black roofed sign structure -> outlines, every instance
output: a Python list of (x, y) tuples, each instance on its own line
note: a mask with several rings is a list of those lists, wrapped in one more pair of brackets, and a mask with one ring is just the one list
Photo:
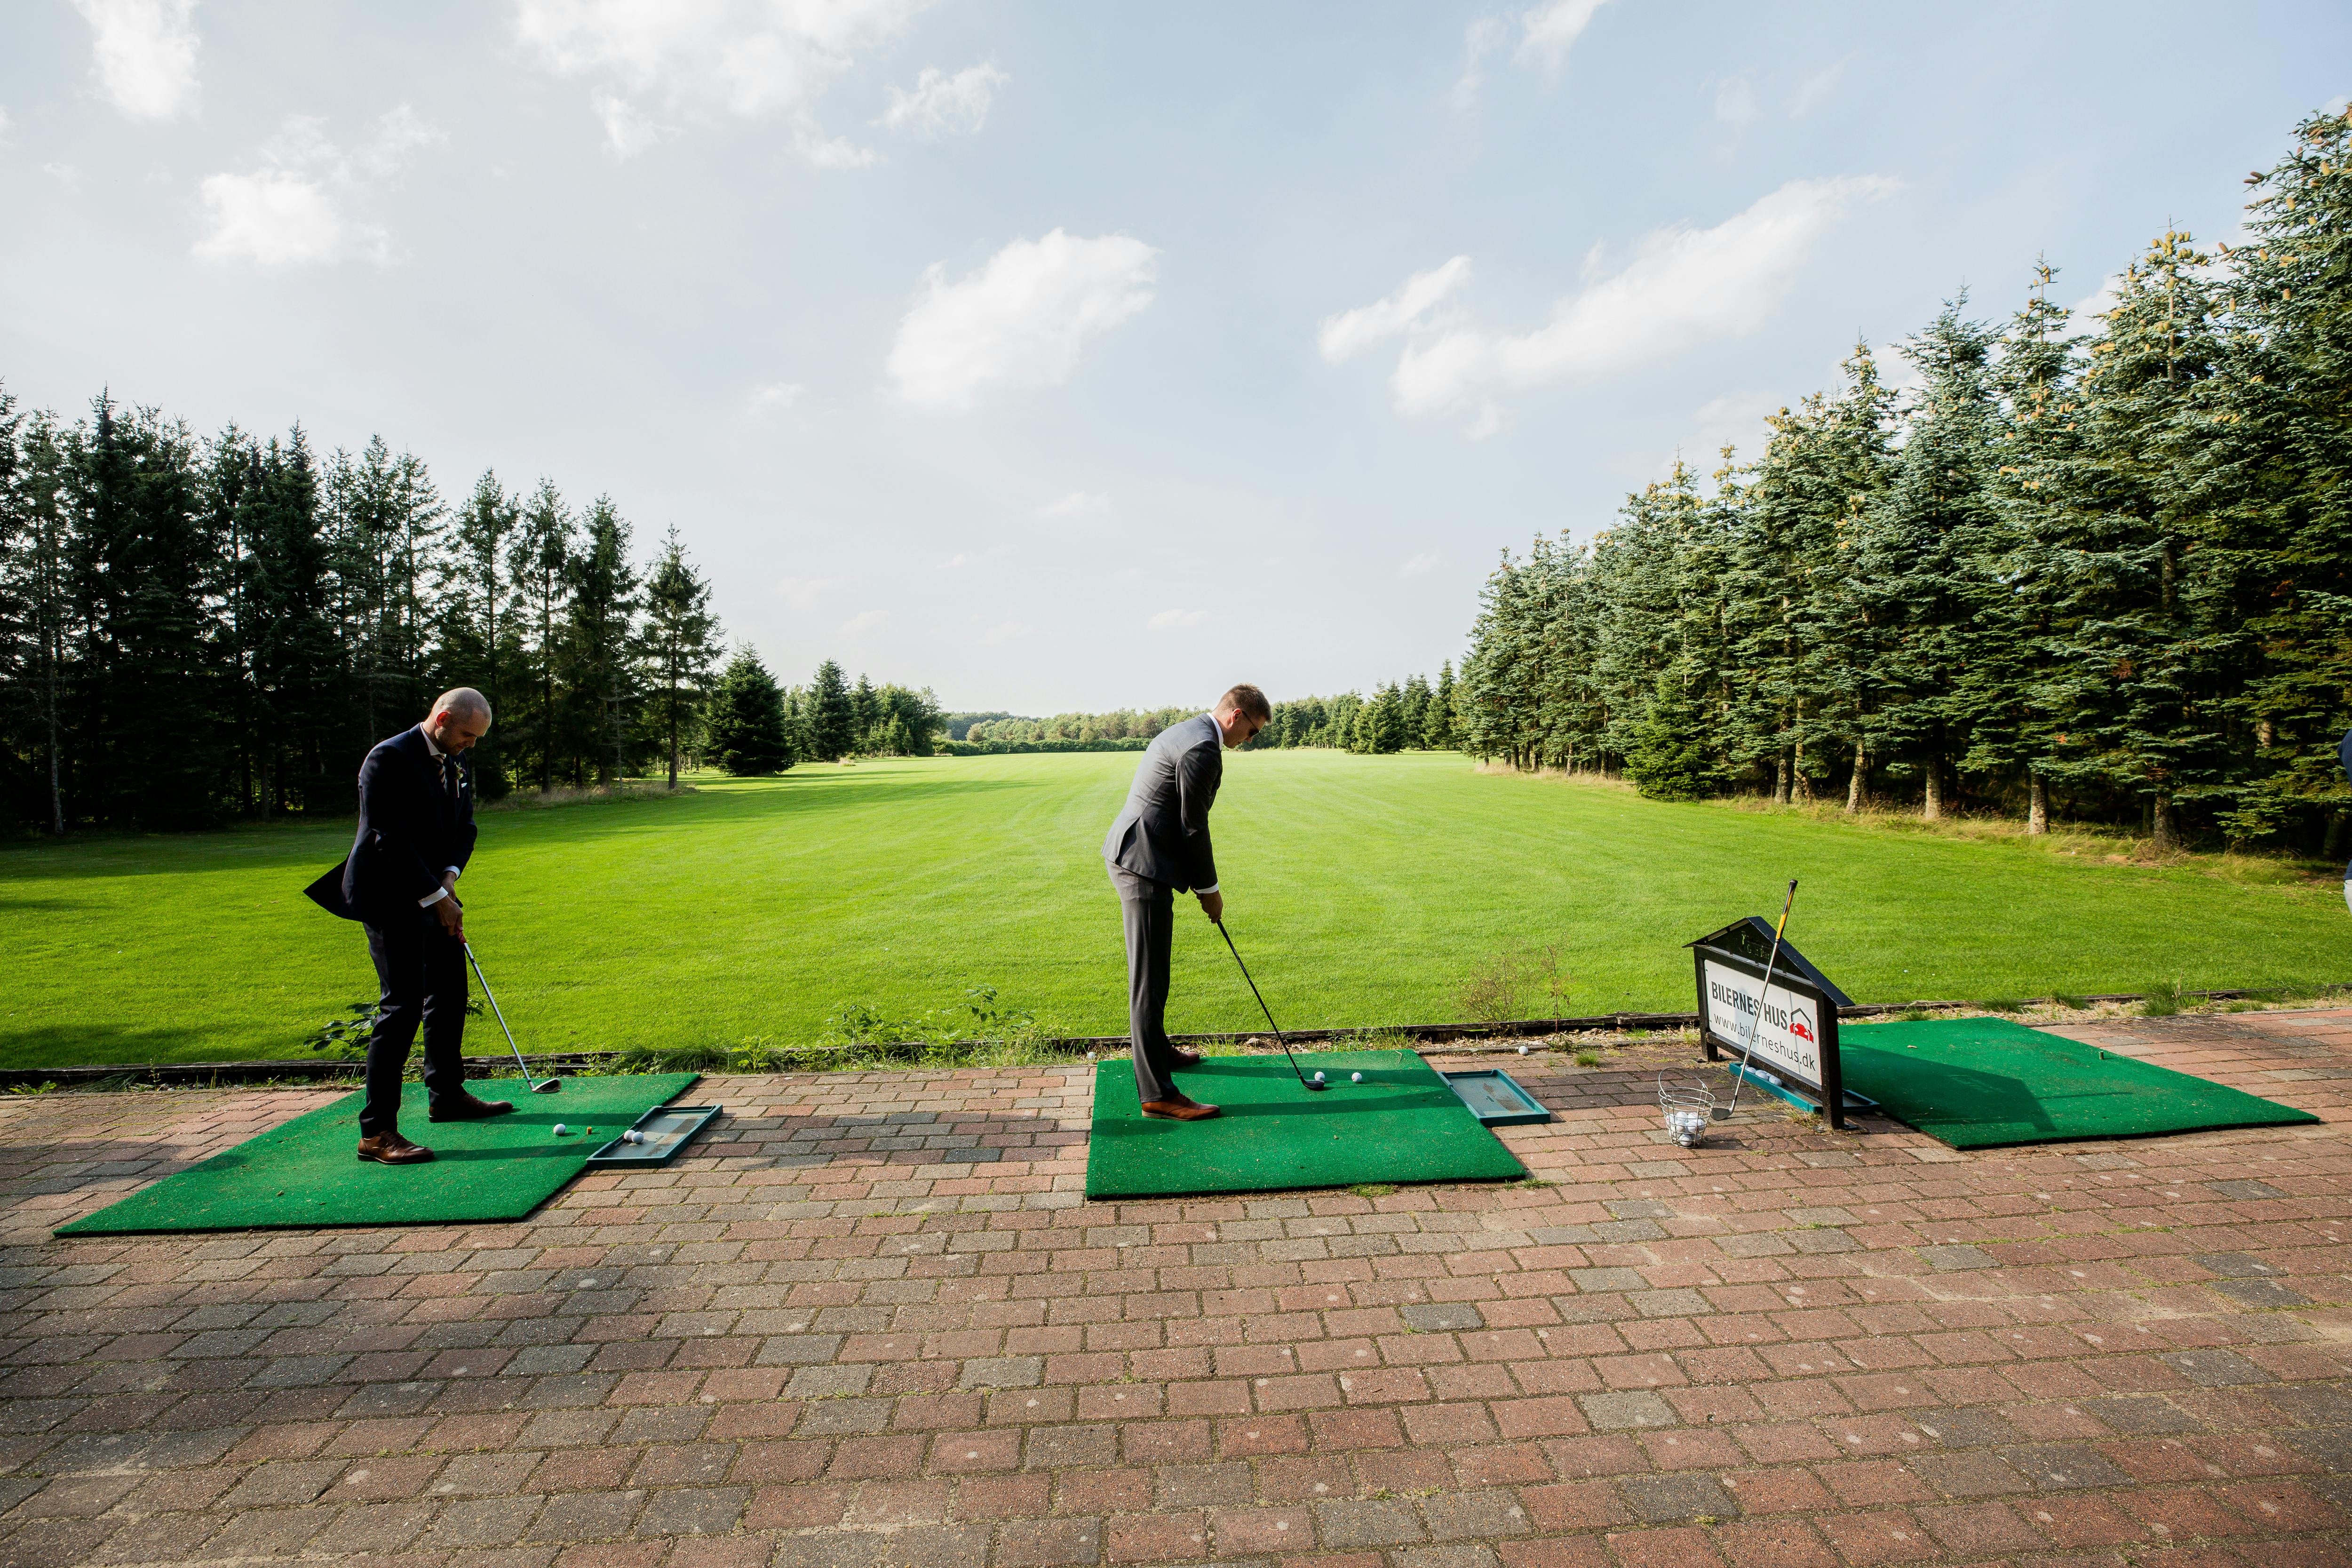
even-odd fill
[(1814, 1104), (1832, 1127), (1843, 1127), (1846, 1110), (1857, 1106), (1843, 1090), (1838, 1054), (1838, 1009), (1853, 1000), (1783, 939), (1766, 989), (1764, 974), (1774, 946), (1772, 924), (1751, 915), (1687, 943), (1694, 956), (1702, 1044), (1709, 1060), (1749, 1053), (1752, 1069)]

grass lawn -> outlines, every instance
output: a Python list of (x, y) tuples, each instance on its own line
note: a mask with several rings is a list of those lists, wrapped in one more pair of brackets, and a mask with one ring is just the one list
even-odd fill
[[(2128, 990), (2171, 979), (2191, 988), (2297, 984), (2352, 978), (2352, 930), (2336, 885), (2286, 872), (2106, 864), (2019, 840), (1963, 837), (1708, 805), (1658, 805), (1607, 786), (1480, 773), (1456, 756), (1283, 752), (1231, 755), (1215, 821), (1230, 928), (1286, 1026), (1363, 1026), (1452, 1020), (1464, 978), (1504, 951), (1556, 942), (1574, 983), (1566, 1011), (1687, 1010), (1695, 1004), (1685, 942), (1742, 913), (1773, 914), (1788, 877), (1803, 880), (1790, 938), (1860, 1001)], [(813, 1038), (846, 1002), (911, 1016), (985, 984), (1074, 1034), (1124, 1030), (1124, 979), (1118, 919), (1097, 853), (1137, 759), (1114, 753), (923, 760), (807, 767), (772, 781), (706, 780), (692, 796), (487, 814), (466, 892), (471, 936), (526, 1050)], [(0, 1060), (18, 1066), (300, 1055), (300, 1037), (374, 985), (359, 928), (323, 915), (299, 890), (348, 847), (349, 823), (0, 848), (7, 979), (0, 993)], [(1181, 899), (1172, 1029), (1250, 1028), (1258, 1016), (1211, 928)], [(486, 1017), (468, 1038), (477, 1052), (503, 1044)]]

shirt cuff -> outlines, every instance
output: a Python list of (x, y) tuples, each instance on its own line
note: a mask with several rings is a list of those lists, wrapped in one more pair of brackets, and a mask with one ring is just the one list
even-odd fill
[(446, 888), (436, 888), (432, 893), (417, 900), (419, 909), (428, 908), (450, 895)]
[(462, 876), (462, 868), (455, 866), (445, 867), (446, 874), (451, 878), (457, 878)]
[(1200, 887), (1192, 889), (1196, 896), (1217, 893), (1220, 889), (1218, 884), (1212, 884), (1205, 887)]

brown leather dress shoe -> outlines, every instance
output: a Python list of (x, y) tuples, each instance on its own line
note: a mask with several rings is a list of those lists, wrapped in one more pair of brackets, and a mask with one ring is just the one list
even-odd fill
[(1180, 1094), (1176, 1099), (1143, 1103), (1140, 1108), (1146, 1117), (1189, 1121), (1209, 1119), (1220, 1115), (1218, 1106), (1196, 1101)]
[(429, 1121), (437, 1122), (478, 1120), (513, 1112), (514, 1106), (510, 1101), (486, 1101), (466, 1091), (452, 1102), (433, 1106), (429, 1111)]
[(430, 1150), (411, 1142), (395, 1131), (363, 1137), (357, 1145), (357, 1159), (395, 1166), (430, 1162), (435, 1157)]

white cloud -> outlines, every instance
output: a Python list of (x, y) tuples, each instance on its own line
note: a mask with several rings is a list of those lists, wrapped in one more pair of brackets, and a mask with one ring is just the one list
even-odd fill
[(1402, 563), (1397, 575), (1402, 578), (1412, 578), (1426, 575), (1444, 563), (1444, 552), (1437, 551), (1431, 551), (1416, 554)]
[(793, 129), (795, 150), (818, 167), (848, 167), (873, 161), (873, 154), (825, 135), (814, 114), (817, 100), (861, 53), (895, 36), (924, 0), (516, 0), (515, 37), (553, 73), (612, 84), (592, 101), (614, 150), (646, 121), (623, 94), (657, 99), (672, 111), (703, 121), (722, 114), (746, 121), (781, 119)]
[(1071, 516), (1103, 509), (1109, 504), (1110, 498), (1106, 494), (1074, 490), (1039, 508), (1037, 514), (1042, 517)]
[(1825, 100), (1854, 57), (1853, 53), (1849, 53), (1810, 77), (1801, 85), (1792, 100), (1790, 111), (1791, 118), (1803, 118)]
[(959, 410), (972, 407), (982, 388), (995, 384), (1021, 386), (1057, 385), (1073, 374), (1084, 342), (1134, 315), (1150, 302), (1157, 251), (1142, 242), (1121, 235), (1082, 239), (1057, 228), (1037, 241), (1015, 240), (975, 273), (950, 283), (940, 263), (926, 270), (921, 294), (900, 321), (886, 369), (903, 401), (919, 406)]
[(888, 623), (891, 617), (887, 610), (877, 608), (864, 611), (842, 624), (841, 630), (845, 635), (855, 636), (878, 629)]
[(1675, 455), (1703, 474), (1712, 474), (1721, 450), (1727, 444), (1737, 447), (1745, 460), (1759, 457), (1769, 432), (1765, 421), (1786, 405), (1784, 400), (1769, 394), (1751, 392), (1727, 395), (1709, 400), (1694, 414), (1695, 430)]
[(1024, 639), (1034, 635), (1034, 627), (1013, 621), (1005, 621), (988, 628), (980, 634), (977, 640), (983, 647), (1003, 647)]
[(851, 579), (845, 576), (808, 577), (787, 576), (778, 580), (772, 592), (792, 609), (802, 614), (810, 613), (840, 597), (851, 585)]
[(1375, 342), (1410, 331), (1428, 312), (1464, 284), (1470, 277), (1471, 262), (1467, 256), (1455, 256), (1435, 269), (1412, 275), (1396, 293), (1373, 304), (1327, 318), (1321, 325), (1318, 343), (1326, 360), (1336, 364)]
[(2063, 329), (2065, 335), (2089, 335), (2104, 332), (2105, 325), (2103, 317), (2120, 302), (2120, 287), (2125, 279), (2122, 273), (2106, 276), (2098, 289), (2074, 305)]
[(935, 67), (923, 68), (912, 91), (892, 88), (890, 105), (879, 122), (891, 129), (910, 129), (924, 135), (973, 134), (982, 127), (995, 94), (1011, 79), (991, 63), (977, 64), (950, 75)]
[(791, 407), (806, 391), (801, 383), (775, 382), (757, 385), (751, 389), (748, 400), (751, 410), (755, 413), (773, 408)]
[(1557, 72), (1566, 60), (1571, 47), (1606, 0), (1554, 0), (1521, 14), (1523, 35), (1516, 58), (1521, 63), (1539, 63), (1549, 71)]
[(10, 134), (14, 127), (14, 121), (5, 108), (0, 106), (0, 146), (8, 145)]
[(205, 228), (192, 249), (197, 258), (216, 263), (247, 262), (270, 268), (329, 263), (356, 253), (380, 263), (389, 260), (389, 238), (379, 226), (352, 222), (343, 211), (346, 197), (366, 197), (377, 184), (394, 178), (415, 151), (446, 142), (446, 134), (402, 104), (379, 118), (368, 141), (355, 152), (347, 152), (327, 138), (322, 120), (290, 115), (260, 153), (264, 166), (247, 173), (216, 173), (198, 185)]
[(42, 172), (69, 188), (78, 186), (80, 180), (80, 172), (77, 166), (60, 162), (48, 162), (42, 165)]
[(591, 107), (604, 129), (606, 148), (618, 157), (626, 158), (642, 153), (674, 132), (671, 128), (659, 124), (623, 98), (600, 89), (591, 93)]
[(1210, 612), (1201, 609), (1172, 608), (1153, 615), (1146, 624), (1153, 633), (1191, 628), (1205, 623), (1210, 617)]
[(331, 262), (341, 257), (350, 233), (335, 201), (319, 181), (286, 169), (268, 169), (248, 174), (216, 174), (203, 180), (199, 195), (205, 210), (205, 231), (192, 249), (199, 259), (218, 263), (247, 261), (270, 268)]
[(1745, 73), (1721, 80), (1717, 85), (1714, 101), (1714, 113), (1718, 122), (1743, 127), (1759, 118), (1759, 110), (1754, 86)]
[(1472, 106), (1484, 83), (1486, 59), (1507, 41), (1509, 25), (1500, 16), (1488, 16), (1474, 18), (1465, 30), (1465, 68), (1452, 90), (1456, 110), (1466, 110)]
[(959, 552), (936, 563), (936, 570), (954, 570), (979, 563), (982, 557), (966, 552)]
[(73, 0), (76, 7), (92, 29), (94, 73), (119, 110), (132, 120), (169, 121), (195, 109), (198, 93), (196, 67), (199, 41), (190, 18), (194, 0)]
[(1412, 329), (1391, 383), (1396, 408), (1408, 416), (1472, 414), (1471, 435), (1489, 434), (1502, 425), (1501, 394), (1563, 381), (1589, 382), (1669, 357), (1706, 342), (1747, 335), (1761, 326), (1791, 286), (1815, 242), (1847, 210), (1899, 188), (1892, 179), (1872, 176), (1790, 183), (1713, 229), (1671, 227), (1645, 237), (1631, 263), (1555, 303), (1546, 324), (1523, 333), (1496, 332), (1462, 321)]

